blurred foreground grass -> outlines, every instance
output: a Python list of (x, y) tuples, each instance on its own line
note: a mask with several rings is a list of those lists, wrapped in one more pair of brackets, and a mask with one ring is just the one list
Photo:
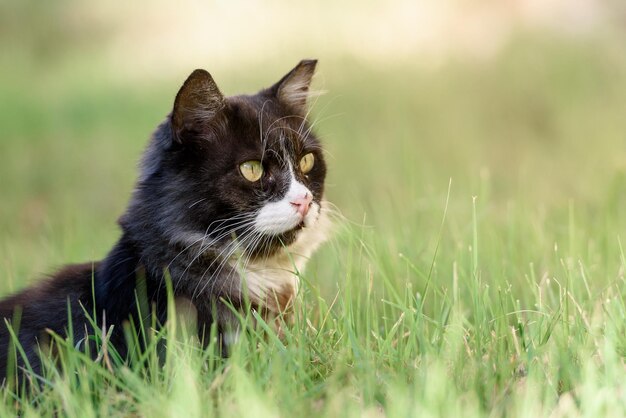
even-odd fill
[[(62, 412), (70, 416), (111, 415), (166, 416), (257, 415), (319, 415), (418, 416), (547, 415), (624, 416), (626, 407), (623, 379), (626, 350), (624, 284), (626, 224), (626, 54), (604, 42), (573, 43), (546, 37), (521, 36), (491, 62), (455, 61), (433, 71), (402, 61), (379, 67), (340, 57), (320, 61), (318, 87), (330, 91), (315, 104), (314, 117), (329, 154), (327, 196), (348, 218), (333, 240), (314, 258), (304, 277), (303, 310), (285, 345), (251, 334), (231, 360), (204, 362), (189, 343), (169, 343), (172, 355), (166, 368), (145, 372), (122, 369), (113, 374), (76, 356), (70, 363), (68, 376), (56, 378), (42, 394), (16, 403), (5, 393), (6, 414), (17, 405), (27, 414)], [(119, 234), (114, 222), (125, 206), (135, 178), (135, 164), (151, 132), (169, 110), (182, 78), (131, 82), (111, 79), (104, 74), (73, 72), (70, 68), (50, 75), (10, 72), (0, 87), (0, 196), (0, 291), (3, 295), (31, 283), (58, 265), (103, 257)], [(249, 91), (274, 82), (296, 62), (272, 63), (261, 72), (244, 68), (210, 71), (227, 95)]]

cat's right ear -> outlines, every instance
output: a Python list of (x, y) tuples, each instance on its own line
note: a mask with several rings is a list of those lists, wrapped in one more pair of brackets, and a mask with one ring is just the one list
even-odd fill
[(295, 112), (300, 115), (306, 115), (307, 111), (307, 101), (311, 95), (309, 90), (312, 79), (314, 75), (317, 62), (318, 61), (314, 59), (303, 60), (277, 83), (269, 89), (270, 93), (278, 99), (282, 103)]
[(197, 69), (191, 73), (177, 94), (171, 116), (171, 121), (174, 140), (181, 144), (186, 137), (199, 134), (207, 124), (211, 122), (215, 117), (224, 107), (224, 97), (217, 86), (211, 75), (205, 70), (201, 69)]

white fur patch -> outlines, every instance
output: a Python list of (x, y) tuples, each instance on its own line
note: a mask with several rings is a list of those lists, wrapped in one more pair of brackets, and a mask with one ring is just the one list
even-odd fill
[[(267, 235), (278, 235), (293, 229), (299, 225), (302, 220), (296, 209), (291, 203), (294, 200), (307, 194), (312, 194), (306, 186), (296, 180), (293, 171), (290, 166), (290, 175), (291, 177), (289, 189), (283, 198), (279, 201), (266, 203), (256, 216), (254, 224), (255, 230)], [(304, 219), (305, 226), (319, 214), (319, 204), (313, 203), (309, 211)], [(317, 205), (317, 209), (313, 208)]]
[(240, 337), (241, 332), (240, 331), (239, 326), (237, 326), (237, 328), (233, 330), (224, 332), (223, 337), (223, 341), (227, 347), (231, 347), (232, 345), (236, 344)]
[[(297, 293), (299, 284), (298, 274), (304, 271), (305, 265), (315, 250), (325, 241), (330, 230), (331, 224), (327, 211), (320, 208), (320, 204), (314, 203), (305, 218), (305, 227), (298, 233), (298, 237), (294, 243), (268, 258), (253, 260), (244, 265), (238, 264), (234, 260), (231, 266), (236, 267), (242, 280), (242, 287), (247, 289), (249, 295), (252, 300), (263, 303), (272, 298), (274, 292), (281, 294), (287, 289), (292, 289), (294, 298)], [(266, 306), (271, 309), (273, 305)]]

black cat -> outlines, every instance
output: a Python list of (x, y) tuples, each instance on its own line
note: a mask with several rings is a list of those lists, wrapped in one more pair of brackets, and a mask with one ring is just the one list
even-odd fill
[[(308, 258), (323, 240), (327, 220), (322, 206), (326, 167), (320, 144), (307, 121), (307, 100), (316, 60), (304, 60), (273, 86), (254, 95), (224, 97), (208, 72), (198, 69), (190, 75), (177, 94), (172, 112), (156, 130), (143, 157), (139, 179), (125, 214), (119, 219), (123, 235), (103, 261), (67, 267), (39, 285), (27, 289), (0, 302), (0, 317), (11, 324), (35, 372), (40, 371), (39, 347), (45, 345), (51, 331), (62, 336), (68, 334), (68, 305), (70, 309), (74, 340), (80, 341), (91, 327), (85, 314), (95, 314), (94, 321), (114, 327), (111, 340), (122, 354), (125, 350), (122, 323), (137, 315), (138, 279), (161, 324), (167, 319), (165, 279), (170, 277), (175, 297), (188, 299), (196, 310), (199, 334), (215, 323), (222, 342), (227, 346), (237, 334), (234, 313), (223, 301), (242, 309), (246, 302), (269, 316), (288, 311), (298, 287), (298, 273)], [(18, 367), (24, 364), (22, 358), (8, 355), (11, 338), (8, 328), (3, 322), (0, 326), (0, 377), (5, 375), (9, 357)]]

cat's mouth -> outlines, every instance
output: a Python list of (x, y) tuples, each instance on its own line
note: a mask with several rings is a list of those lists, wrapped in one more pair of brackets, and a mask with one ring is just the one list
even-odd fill
[(254, 256), (267, 257), (272, 255), (282, 249), (293, 245), (304, 231), (308, 229), (314, 229), (320, 216), (320, 207), (319, 203), (313, 203), (309, 212), (306, 216), (296, 216), (289, 214), (290, 216), (275, 218), (273, 222), (257, 232), (261, 234), (262, 238), (256, 240), (255, 244), (245, 251)]
[(284, 245), (290, 245), (296, 239), (299, 232), (306, 227), (305, 221), (303, 219), (295, 226), (288, 230), (273, 234), (270, 234), (270, 236), (275, 238), (280, 241), (282, 241)]
[(319, 214), (319, 204), (313, 203), (310, 209), (304, 214), (297, 212), (290, 204), (281, 205), (277, 205), (269, 210), (269, 205), (260, 211), (255, 220), (255, 229), (259, 232), (267, 236), (279, 236), (283, 234), (291, 233), (312, 225)]

